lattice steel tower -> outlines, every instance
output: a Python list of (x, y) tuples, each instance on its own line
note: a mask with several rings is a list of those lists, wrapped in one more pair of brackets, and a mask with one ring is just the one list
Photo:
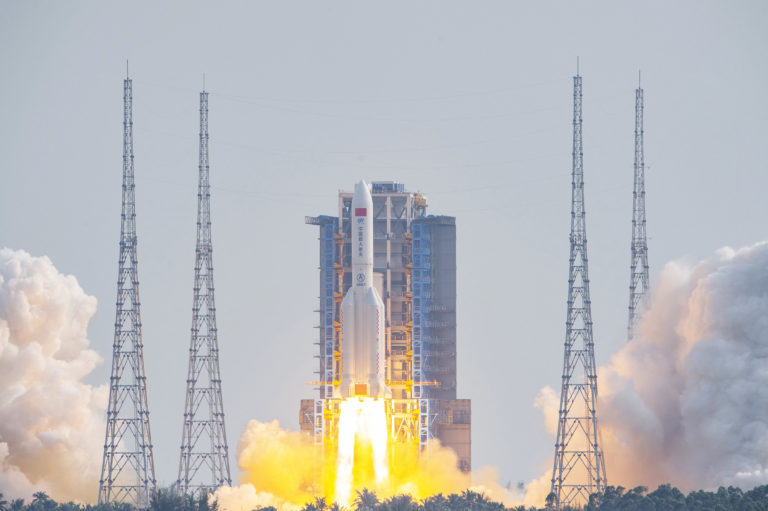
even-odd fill
[(199, 178), (196, 257), (193, 296), (192, 322), (186, 397), (178, 479), (178, 490), (183, 493), (208, 493), (223, 485), (231, 485), (231, 480), (221, 387), (214, 293), (211, 230), (208, 143), (208, 93), (204, 91), (200, 93)]
[(643, 92), (639, 81), (635, 99), (635, 127), (634, 138), (635, 142), (632, 235), (631, 248), (631, 268), (629, 296), (628, 340), (633, 340), (635, 324), (644, 304), (649, 286), (648, 250), (646, 232), (646, 219), (645, 202), (643, 120), (644, 101)]
[(140, 508), (149, 507), (150, 497), (156, 487), (143, 355), (139, 293), (135, 203), (132, 104), (132, 81), (127, 77), (124, 82), (123, 163), (121, 232), (114, 343), (104, 452), (98, 500), (99, 504), (110, 503), (128, 503)]
[(570, 242), (570, 262), (563, 374), (558, 426), (554, 460), (551, 491), (554, 495), (556, 510), (566, 505), (577, 505), (586, 503), (591, 493), (602, 492), (606, 484), (603, 454), (599, 444), (598, 422), (596, 409), (597, 387), (589, 287), (586, 229), (585, 224), (582, 136), (582, 80), (577, 71), (574, 82), (572, 198)]

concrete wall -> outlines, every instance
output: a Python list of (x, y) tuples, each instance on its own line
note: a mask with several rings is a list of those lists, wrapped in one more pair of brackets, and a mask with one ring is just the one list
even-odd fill
[(455, 399), (453, 400), (439, 400), (439, 407), (438, 422), (436, 434), (442, 445), (449, 447), (455, 451), (458, 457), (458, 466), (463, 471), (468, 473), (471, 469), (471, 399)]
[(299, 418), (300, 432), (310, 434), (308, 435), (313, 435), (314, 431), (313, 422), (314, 399), (302, 399), (300, 403)]

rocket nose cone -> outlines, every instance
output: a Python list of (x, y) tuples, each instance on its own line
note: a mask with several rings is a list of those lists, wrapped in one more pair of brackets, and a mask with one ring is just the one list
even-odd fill
[(367, 195), (370, 195), (370, 187), (365, 181), (361, 179), (357, 184), (356, 182), (354, 194), (355, 196), (364, 197)]

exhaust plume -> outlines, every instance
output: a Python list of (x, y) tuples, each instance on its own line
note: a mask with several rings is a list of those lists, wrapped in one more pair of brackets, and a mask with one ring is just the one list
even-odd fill
[(34, 257), (25, 252), (2, 248), (0, 252), (0, 491), (7, 497), (28, 498), (36, 491), (44, 491), (57, 500), (92, 501), (97, 494), (104, 429), (104, 405), (107, 401), (106, 386), (92, 387), (81, 380), (103, 361), (88, 345), (87, 326), (96, 309), (96, 298), (86, 295), (74, 277), (60, 274), (48, 257)]
[[(333, 480), (319, 481), (320, 487), (315, 487), (315, 477), (322, 467), (315, 465), (316, 451), (310, 436), (281, 428), (277, 421), (266, 423), (253, 420), (247, 424), (238, 444), (238, 464), (241, 470), (240, 486), (219, 488), (214, 495), (222, 511), (249, 511), (259, 506), (274, 506), (284, 510), (297, 509), (315, 497), (325, 497), (328, 503), (336, 501), (333, 491), (336, 474), (335, 470), (326, 470), (326, 476)], [(457, 467), (458, 460), (453, 450), (434, 442), (422, 456), (400, 457), (396, 465), (390, 465), (387, 479), (378, 484), (374, 481), (361, 487), (353, 484), (349, 491), (352, 497), (364, 487), (374, 491), (382, 499), (398, 494), (408, 494), (418, 499), (439, 493), (459, 493), (467, 488), (484, 494), (492, 499), (510, 505), (518, 503), (516, 496), (497, 483), (498, 475), (496, 469), (484, 468), (470, 475), (462, 472)], [(336, 466), (335, 460), (329, 460), (326, 469)]]
[[(630, 487), (642, 485), (651, 487), (668, 482), (685, 491), (731, 485), (747, 488), (765, 483), (768, 473), (768, 299), (768, 241), (737, 250), (722, 248), (711, 258), (692, 266), (679, 262), (668, 263), (664, 268), (648, 305), (637, 327), (634, 339), (612, 357), (611, 363), (598, 370), (600, 422), (609, 484)], [(545, 411), (547, 424), (556, 424), (557, 402), (551, 389), (542, 389), (536, 404)]]

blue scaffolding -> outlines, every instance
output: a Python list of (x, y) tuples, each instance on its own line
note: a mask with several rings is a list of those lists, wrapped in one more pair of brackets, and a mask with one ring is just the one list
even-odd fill
[(324, 215), (316, 217), (307, 217), (305, 223), (312, 225), (318, 225), (320, 233), (320, 291), (319, 356), (320, 360), (319, 381), (320, 398), (315, 400), (313, 414), (314, 439), (317, 444), (322, 444), (325, 434), (324, 408), (325, 400), (333, 398), (336, 373), (336, 310), (335, 301), (339, 291), (336, 275), (337, 254), (336, 241), (336, 235), (338, 228), (338, 218)]
[(421, 448), (425, 447), (429, 440), (435, 438), (435, 423), (438, 413), (436, 400), (432, 399), (430, 388), (426, 383), (431, 382), (428, 357), (430, 350), (430, 316), (432, 296), (432, 249), (431, 230), (429, 225), (424, 225), (414, 222), (412, 226), (413, 243), (412, 248), (413, 335), (412, 339), (413, 359), (413, 398), (419, 401), (419, 443)]

